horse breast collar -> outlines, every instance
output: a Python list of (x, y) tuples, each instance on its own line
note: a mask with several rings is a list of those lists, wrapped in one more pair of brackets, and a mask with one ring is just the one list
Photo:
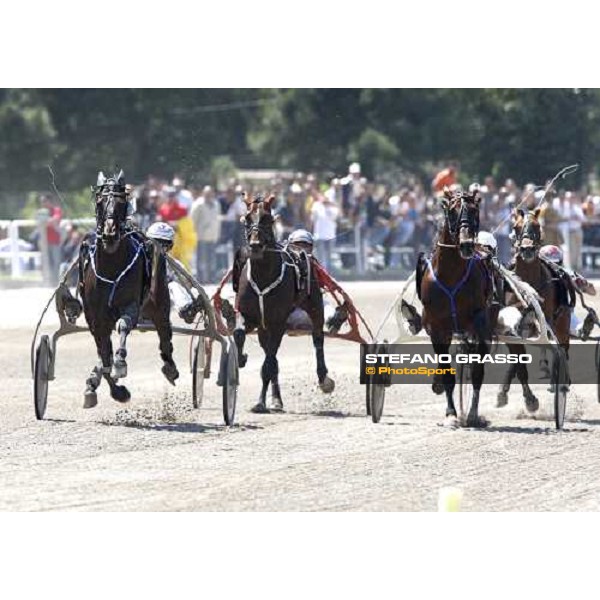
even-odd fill
[[(146, 251), (144, 245), (134, 237), (128, 237), (134, 243), (135, 253), (132, 259), (129, 263), (116, 279), (109, 279), (99, 274), (97, 270), (96, 264), (97, 241), (90, 245), (89, 254), (89, 262), (96, 279), (112, 286), (108, 303), (109, 309), (112, 305), (117, 288), (119, 284), (133, 267), (142, 253), (144, 254), (145, 258), (147, 259)], [(146, 270), (148, 270), (148, 261), (146, 260)], [(132, 232), (125, 235), (127, 236), (131, 236)]]
[(259, 307), (261, 319), (261, 325), (265, 330), (266, 328), (264, 317), (264, 297), (279, 286), (283, 281), (287, 267), (291, 267), (295, 269), (296, 276), (298, 276), (298, 268), (291, 256), (286, 250), (279, 250), (280, 253), (289, 259), (290, 263), (282, 256), (281, 270), (278, 278), (262, 290), (258, 286), (252, 277), (252, 262), (249, 258), (247, 262), (247, 275), (248, 281), (259, 300)]
[(429, 258), (423, 257), (433, 281), (446, 295), (449, 299), (454, 331), (456, 333), (460, 333), (457, 311), (456, 300), (456, 295), (462, 288), (470, 276), (474, 263), (480, 261), (480, 258), (476, 255), (468, 260), (465, 273), (458, 283), (451, 288), (447, 287), (438, 277)]

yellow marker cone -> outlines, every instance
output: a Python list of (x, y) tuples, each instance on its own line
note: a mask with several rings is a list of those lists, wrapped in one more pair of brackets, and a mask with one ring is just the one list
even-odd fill
[(438, 512), (460, 512), (461, 503), (463, 495), (462, 490), (450, 487), (440, 488), (438, 500)]

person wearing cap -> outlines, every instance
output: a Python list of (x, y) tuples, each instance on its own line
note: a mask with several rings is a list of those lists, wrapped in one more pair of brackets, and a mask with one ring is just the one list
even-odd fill
[(571, 312), (570, 332), (572, 336), (577, 337), (585, 341), (589, 336), (597, 320), (594, 310), (584, 305), (583, 302), (582, 294), (586, 294), (596, 296), (596, 291), (594, 285), (581, 275), (575, 271), (570, 271), (563, 266), (564, 258), (562, 250), (557, 245), (545, 245), (539, 250), (539, 258), (559, 271), (560, 274), (567, 277), (575, 290), (579, 293), (582, 305), (587, 311), (587, 315), (583, 321), (576, 315), (574, 308)]
[[(188, 289), (181, 284), (170, 268), (167, 267), (167, 276), (170, 299), (173, 306), (177, 311), (179, 316), (188, 324), (193, 323), (195, 317), (201, 307), (198, 299), (197, 292), (192, 288)], [(146, 237), (156, 242), (163, 252), (167, 254), (171, 252), (174, 245), (175, 235), (175, 231), (172, 226), (165, 222), (158, 221), (152, 224), (146, 231)]]
[[(313, 254), (314, 238), (310, 232), (304, 229), (296, 229), (289, 237), (285, 247), (295, 253), (305, 253), (311, 262), (311, 269), (316, 275), (316, 280), (321, 288), (327, 291), (332, 289), (333, 280)], [(348, 317), (348, 311), (344, 305), (334, 307), (324, 296), (323, 301), (325, 323), (330, 333), (337, 333)], [(289, 330), (312, 330), (312, 322), (304, 310), (297, 308), (290, 315), (286, 324)]]

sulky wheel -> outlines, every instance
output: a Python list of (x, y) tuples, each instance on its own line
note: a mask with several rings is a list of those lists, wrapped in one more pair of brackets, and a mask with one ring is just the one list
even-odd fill
[(386, 386), (382, 383), (370, 383), (370, 403), (371, 409), (370, 414), (374, 423), (378, 423), (380, 420), (382, 415), (385, 397), (385, 392)]
[(239, 372), (237, 356), (237, 349), (234, 341), (231, 339), (226, 357), (226, 363), (225, 380), (223, 386), (223, 414), (225, 423), (229, 426), (233, 425), (234, 421), (238, 387), (239, 383)]
[(203, 337), (199, 337), (194, 351), (192, 365), (192, 394), (193, 406), (196, 410), (202, 406), (205, 374), (206, 356), (204, 339)]
[(554, 392), (554, 405), (555, 423), (557, 429), (562, 429), (564, 424), (566, 409), (568, 386), (568, 376), (566, 355), (563, 349), (559, 347), (554, 353), (554, 357), (552, 371), (552, 381)]
[(365, 386), (366, 411), (367, 415), (367, 416), (371, 416), (371, 384), (370, 379), (367, 379)]
[(51, 358), (50, 343), (48, 335), (43, 335), (36, 350), (34, 368), (34, 403), (36, 418), (39, 420), (43, 419), (47, 407), (48, 385), (48, 377), (50, 369)]
[(471, 377), (471, 365), (461, 363), (458, 368), (459, 398), (459, 410), (460, 418), (466, 421), (471, 407), (473, 393)]

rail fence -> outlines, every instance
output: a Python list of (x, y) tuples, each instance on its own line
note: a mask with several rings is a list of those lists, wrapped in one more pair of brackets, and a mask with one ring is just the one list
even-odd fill
[[(342, 279), (351, 278), (369, 277), (376, 273), (389, 273), (395, 277), (404, 275), (410, 272), (414, 266), (415, 250), (412, 246), (394, 247), (389, 250), (393, 268), (386, 268), (381, 253), (374, 252), (372, 248), (368, 248), (361, 227), (357, 225), (333, 242), (332, 261), (337, 276)], [(44, 223), (33, 219), (16, 219), (14, 220), (0, 220), (0, 279), (15, 281), (31, 281), (48, 282), (45, 270), (43, 251), (26, 249), (28, 237), (35, 231), (45, 231)], [(582, 271), (588, 275), (600, 277), (600, 246), (591, 246), (587, 245), (582, 248)], [(233, 263), (235, 249), (232, 240), (218, 244), (216, 250), (218, 265), (222, 271)], [(70, 223), (91, 228), (95, 223), (94, 219), (63, 219), (62, 224), (66, 225)], [(28, 236), (26, 230), (31, 232)]]

